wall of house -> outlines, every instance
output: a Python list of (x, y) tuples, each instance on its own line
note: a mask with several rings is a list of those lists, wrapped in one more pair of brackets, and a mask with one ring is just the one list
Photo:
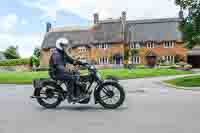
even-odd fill
[[(79, 48), (74, 48), (72, 51), (73, 54), (77, 57), (84, 57), (88, 60), (90, 61), (94, 61), (98, 62), (99, 58), (102, 57), (106, 57), (110, 58), (113, 54), (119, 53), (123, 55), (124, 53), (124, 49), (129, 46), (126, 46), (128, 45), (121, 43), (117, 43), (119, 44), (112, 44), (110, 48), (105, 49), (99, 48), (88, 48), (86, 52), (80, 52)], [(183, 60), (186, 61), (187, 61), (187, 49), (185, 48), (183, 48), (183, 43), (181, 42), (176, 42), (173, 48), (164, 48), (164, 43), (157, 44), (155, 48), (146, 48), (144, 47), (137, 50), (139, 50), (140, 64), (147, 64), (146, 59), (146, 53), (150, 51), (151, 50), (160, 56), (176, 56), (176, 54), (180, 55)], [(49, 62), (49, 59), (51, 54), (51, 50), (49, 49), (43, 49), (41, 52), (41, 61), (40, 59), (41, 66), (48, 66)]]
[(41, 51), (40, 62), (40, 66), (43, 67), (47, 67), (49, 65), (49, 61), (51, 53), (50, 49), (42, 49)]
[(106, 57), (110, 58), (113, 54), (115, 54), (119, 53), (123, 55), (124, 51), (124, 44), (122, 43), (114, 43), (116, 44), (111, 44), (111, 45), (110, 47), (105, 49), (101, 48), (92, 48), (91, 51), (91, 55), (90, 53), (91, 60), (99, 61), (97, 60), (102, 57)]
[(147, 64), (146, 59), (146, 53), (150, 51), (150, 50), (156, 54), (160, 57), (165, 56), (174, 56), (179, 55), (186, 63), (187, 59), (187, 49), (183, 47), (184, 43), (182, 42), (176, 42), (174, 43), (174, 47), (172, 48), (164, 48), (164, 44), (163, 42), (159, 44), (154, 48), (143, 48), (139, 49), (140, 53), (139, 55), (140, 57), (141, 64)]
[(80, 48), (76, 47), (78, 48), (73, 48), (72, 51), (72, 55), (73, 55), (77, 58), (82, 58), (83, 59), (90, 60), (91, 52), (91, 48), (86, 48), (87, 51), (81, 51)]

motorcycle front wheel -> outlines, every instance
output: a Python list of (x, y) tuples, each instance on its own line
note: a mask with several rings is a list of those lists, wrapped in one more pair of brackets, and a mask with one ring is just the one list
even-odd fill
[(62, 101), (62, 99), (58, 91), (56, 91), (56, 87), (57, 87), (56, 85), (52, 83), (47, 83), (49, 84), (45, 84), (42, 88), (38, 88), (35, 93), (38, 98), (36, 98), (38, 103), (42, 106), (46, 108), (56, 108)]
[(97, 91), (97, 97), (98, 101), (104, 108), (111, 109), (115, 109), (121, 106), (123, 103), (125, 99), (125, 93), (123, 88), (120, 84), (113, 82), (109, 82), (111, 83), (107, 83), (100, 87)]

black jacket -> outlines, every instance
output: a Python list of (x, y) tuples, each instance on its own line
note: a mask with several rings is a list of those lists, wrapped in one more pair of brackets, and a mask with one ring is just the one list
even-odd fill
[(65, 72), (65, 65), (68, 64), (72, 64), (81, 65), (83, 66), (87, 64), (80, 62), (82, 61), (77, 61), (75, 60), (71, 57), (65, 53), (65, 52), (58, 49), (55, 49), (52, 54), (50, 60), (49, 64), (50, 70), (50, 76), (55, 78), (56, 77), (60, 77), (64, 76)]

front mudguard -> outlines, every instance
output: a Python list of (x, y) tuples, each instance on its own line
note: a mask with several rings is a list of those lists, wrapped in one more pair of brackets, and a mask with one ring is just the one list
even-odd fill
[(104, 81), (100, 84), (99, 85), (98, 84), (94, 90), (94, 98), (95, 104), (98, 104), (99, 102), (98, 97), (98, 93), (97, 95), (98, 90), (102, 88), (104, 85), (111, 84), (119, 84), (119, 81), (117, 80), (113, 80), (109, 79)]

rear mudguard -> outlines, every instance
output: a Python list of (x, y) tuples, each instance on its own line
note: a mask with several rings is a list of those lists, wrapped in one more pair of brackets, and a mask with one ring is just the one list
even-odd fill
[(119, 81), (118, 80), (114, 80), (108, 79), (110, 80), (106, 80), (102, 82), (102, 83), (97, 86), (96, 87), (94, 90), (94, 100), (96, 105), (98, 102), (98, 98), (97, 94), (98, 90), (102, 88), (104, 85), (111, 84), (119, 84)]
[[(33, 81), (34, 91), (33, 96), (36, 96), (36, 92), (37, 90), (42, 88), (43, 86), (48, 85), (52, 85), (56, 86), (56, 90), (59, 92), (61, 93), (59, 94), (63, 94), (63, 90), (55, 81), (46, 79), (38, 79), (40, 80), (35, 80)], [(35, 85), (38, 84), (40, 85)]]

